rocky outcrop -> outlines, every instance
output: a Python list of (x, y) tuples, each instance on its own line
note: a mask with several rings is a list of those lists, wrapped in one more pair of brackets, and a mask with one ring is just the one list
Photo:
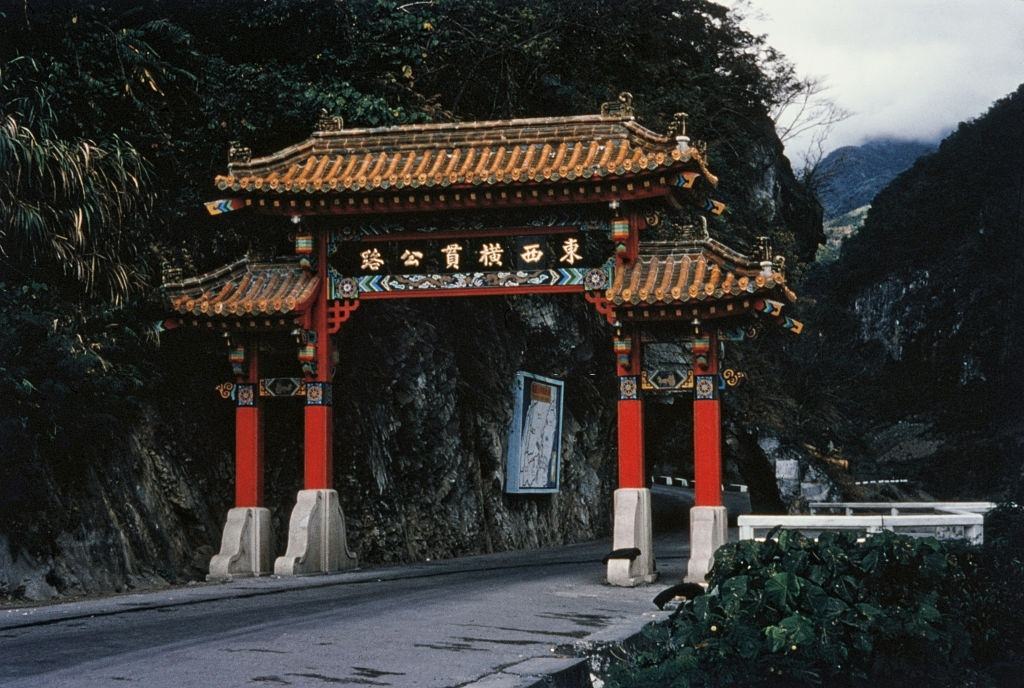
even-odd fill
[(182, 462), (182, 453), (167, 450), (168, 426), (156, 413), (147, 414), (134, 432), (124, 454), (113, 458), (105, 465), (93, 467), (74, 486), (60, 486), (53, 481), (49, 508), (40, 512), (49, 515), (19, 523), (16, 543), (0, 533), (0, 595), (42, 600), (61, 594), (78, 594), (156, 586), (197, 578), (205, 573), (217, 536), (221, 514), (213, 512), (202, 480), (195, 480), (189, 469), (197, 457)]
[[(342, 354), (336, 397), (336, 463), (342, 504), (349, 522), (352, 547), (367, 561), (399, 561), (556, 544), (589, 538), (608, 531), (615, 445), (609, 442), (613, 419), (610, 352), (603, 345), (610, 336), (590, 306), (577, 297), (529, 298), (372, 306), (352, 320), (340, 343)], [(562, 492), (551, 496), (524, 496), (503, 494), (505, 457), (512, 418), (512, 385), (516, 371), (522, 369), (566, 380), (563, 452)]]
[(870, 290), (860, 293), (854, 301), (853, 307), (860, 329), (859, 337), (862, 342), (874, 341), (881, 344), (890, 358), (895, 361), (902, 360), (906, 348), (913, 338), (927, 326), (915, 302), (915, 296), (928, 288), (929, 270), (918, 270), (910, 274), (901, 274), (889, 276)]
[(920, 159), (878, 194), (862, 229), (845, 243), (839, 261), (817, 272), (811, 282), (816, 314), (824, 326), (821, 341), (809, 359), (821, 384), (843, 409), (848, 425), (832, 425), (837, 444), (846, 444), (856, 456), (852, 463), (859, 478), (908, 479), (916, 490), (942, 498), (994, 499), (1021, 498), (1021, 452), (1024, 430), (1015, 393), (1024, 382), (1018, 361), (1021, 357), (1021, 304), (1012, 295), (1020, 276), (1024, 246), (1020, 236), (1024, 157), (1024, 92), (1024, 87), (994, 104), (986, 114), (962, 125), (932, 153)]
[[(455, 304), (372, 305), (352, 320), (340, 340), (341, 361), (336, 382), (336, 484), (347, 519), (350, 545), (367, 564), (429, 559), (515, 548), (539, 547), (593, 538), (609, 531), (611, 493), (615, 478), (613, 369), (606, 325), (580, 297), (467, 300)], [(0, 595), (32, 599), (160, 585), (204, 576), (232, 497), (232, 406), (216, 396), (208, 365), (190, 366), (189, 361), (222, 359), (224, 353), (205, 341), (166, 337), (158, 361), (168, 382), (140, 420), (124, 452), (93, 468), (74, 486), (53, 481), (45, 513), (71, 512), (68, 517), (19, 523), (19, 547), (0, 539)], [(512, 415), (512, 382), (519, 368), (565, 379), (567, 395), (564, 423), (562, 491), (554, 496), (504, 495), (504, 461)], [(301, 482), (301, 405), (284, 399), (267, 406), (267, 494), (278, 551), (283, 553), (289, 515)], [(267, 354), (271, 365), (289, 366), (295, 352), (285, 337)]]

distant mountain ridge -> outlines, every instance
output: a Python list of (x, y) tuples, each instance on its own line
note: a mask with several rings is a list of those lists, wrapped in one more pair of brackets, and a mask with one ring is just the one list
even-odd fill
[(918, 158), (936, 150), (938, 143), (934, 142), (888, 139), (870, 140), (863, 145), (840, 147), (828, 154), (821, 162), (816, 173), (820, 181), (818, 195), (824, 211), (824, 218), (828, 220), (870, 204), (879, 191), (900, 173), (911, 167)]

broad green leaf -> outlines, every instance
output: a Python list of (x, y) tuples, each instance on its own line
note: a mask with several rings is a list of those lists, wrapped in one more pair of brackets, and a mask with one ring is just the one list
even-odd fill
[(824, 615), (827, 609), (829, 601), (832, 599), (827, 594), (820, 586), (810, 582), (803, 583), (803, 594), (801, 598), (805, 605), (817, 615)]
[(859, 603), (854, 606), (870, 621), (872, 621), (883, 614), (883, 610), (870, 604), (864, 603)]
[(814, 626), (805, 616), (798, 614), (794, 614), (785, 618), (779, 622), (778, 626), (786, 631), (788, 641), (792, 644), (799, 646), (811, 643), (815, 639)]
[(747, 594), (750, 577), (746, 575), (741, 575), (730, 578), (723, 582), (719, 588), (723, 597), (735, 596), (740, 597)]
[(773, 575), (765, 584), (765, 595), (769, 602), (779, 609), (786, 611), (790, 609), (801, 589), (800, 578), (793, 574), (784, 572)]
[(860, 568), (867, 573), (875, 573), (878, 567), (880, 559), (880, 553), (876, 550), (871, 550), (865, 554), (860, 563)]
[(785, 629), (779, 626), (768, 626), (764, 632), (770, 643), (770, 648), (772, 652), (777, 652), (783, 649), (787, 644), (788, 633)]

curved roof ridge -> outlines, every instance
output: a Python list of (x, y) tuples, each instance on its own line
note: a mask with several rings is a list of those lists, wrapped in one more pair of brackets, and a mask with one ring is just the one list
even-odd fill
[(307, 300), (319, 282), (319, 274), (303, 267), (299, 259), (292, 259), (276, 261), (254, 260), (246, 257), (221, 268), (175, 282), (163, 284), (164, 297), (171, 310), (181, 315), (202, 316), (210, 318), (253, 317), (287, 315), (301, 311), (308, 306)]
[(228, 163), (228, 176), (244, 176), (259, 172), (293, 159), (317, 155), (345, 155), (357, 153), (405, 151), (456, 147), (460, 145), (489, 146), (571, 141), (624, 139), (657, 147), (673, 147), (677, 144), (674, 138), (656, 132), (640, 124), (632, 116), (592, 115), (521, 118), (503, 120), (463, 121), (347, 129), (317, 130), (304, 140), (269, 154)]

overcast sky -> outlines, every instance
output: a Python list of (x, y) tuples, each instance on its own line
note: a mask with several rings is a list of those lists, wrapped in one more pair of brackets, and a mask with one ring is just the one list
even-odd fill
[[(947, 134), (959, 122), (982, 113), (996, 99), (1011, 92), (1024, 81), (1024, 0), (750, 0), (744, 25), (750, 32), (767, 34), (769, 44), (786, 54), (801, 74), (821, 76), (829, 83), (831, 97), (854, 115), (835, 127), (825, 148), (861, 143), (868, 138), (889, 137), (932, 140)], [(810, 142), (806, 135), (786, 146), (791, 159), (798, 159)]]

